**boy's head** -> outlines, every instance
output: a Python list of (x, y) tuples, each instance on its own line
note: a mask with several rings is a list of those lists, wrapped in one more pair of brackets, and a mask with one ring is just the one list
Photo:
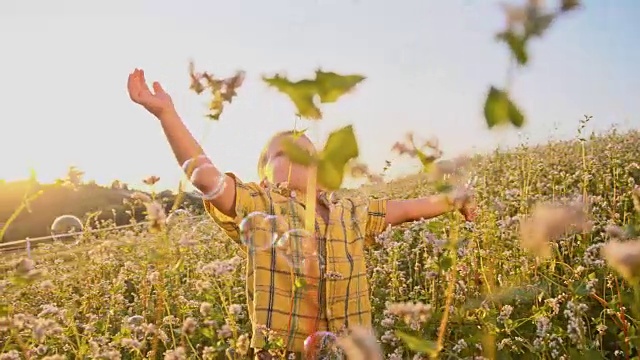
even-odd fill
[(270, 139), (264, 148), (260, 156), (258, 164), (258, 173), (261, 181), (265, 179), (272, 183), (288, 182), (289, 187), (293, 189), (300, 190), (306, 189), (309, 174), (311, 173), (312, 169), (299, 164), (292, 163), (284, 151), (284, 141), (287, 140), (293, 141), (306, 150), (313, 154), (317, 151), (309, 138), (303, 134), (297, 134), (293, 131), (285, 131), (276, 134)]

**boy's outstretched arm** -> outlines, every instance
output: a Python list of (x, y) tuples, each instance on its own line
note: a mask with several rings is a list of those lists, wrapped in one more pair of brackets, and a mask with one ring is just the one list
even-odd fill
[(426, 197), (404, 200), (389, 200), (387, 204), (387, 211), (385, 217), (385, 222), (392, 226), (416, 220), (433, 218), (454, 210), (459, 210), (467, 221), (471, 221), (475, 216), (475, 203), (470, 199), (463, 199), (459, 202), (446, 195), (434, 195)]
[[(198, 175), (194, 180), (194, 186), (204, 194), (207, 194), (219, 187), (218, 179), (223, 175), (204, 155), (204, 151), (189, 131), (177, 113), (171, 99), (158, 82), (153, 82), (153, 94), (146, 83), (143, 70), (137, 69), (128, 77), (128, 90), (131, 100), (141, 105), (159, 119), (164, 132), (179, 165), (183, 167), (189, 177), (195, 168), (199, 166)], [(232, 218), (236, 216), (235, 203), (236, 189), (233, 177), (224, 176), (225, 183), (224, 190), (216, 197), (210, 200), (211, 204), (224, 214)], [(195, 162), (194, 166), (183, 166), (188, 160)], [(210, 166), (199, 167), (204, 161)]]

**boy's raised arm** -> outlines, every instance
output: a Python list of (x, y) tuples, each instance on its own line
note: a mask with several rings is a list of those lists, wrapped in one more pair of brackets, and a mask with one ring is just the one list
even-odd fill
[[(198, 168), (197, 176), (193, 179), (193, 185), (205, 195), (222, 189), (221, 193), (208, 201), (224, 215), (235, 218), (235, 199), (236, 193), (234, 179), (221, 173), (204, 154), (204, 151), (189, 131), (177, 113), (170, 97), (162, 88), (158, 82), (153, 82), (153, 93), (147, 86), (143, 70), (136, 69), (128, 77), (128, 90), (131, 100), (141, 105), (160, 120), (161, 125), (178, 163), (190, 178), (194, 169)], [(226, 185), (221, 188), (219, 181), (224, 181)], [(188, 162), (192, 162), (192, 166), (184, 165)], [(210, 166), (199, 166), (204, 163)]]

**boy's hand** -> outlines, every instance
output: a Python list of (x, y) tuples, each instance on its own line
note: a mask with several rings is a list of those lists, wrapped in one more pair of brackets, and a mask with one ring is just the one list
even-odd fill
[(136, 69), (128, 76), (128, 92), (132, 101), (143, 106), (146, 109), (157, 117), (164, 112), (172, 110), (174, 106), (170, 97), (162, 88), (158, 82), (153, 82), (153, 87), (154, 93), (152, 93), (147, 85), (143, 70)]
[(475, 201), (473, 198), (469, 198), (462, 206), (459, 210), (460, 213), (464, 216), (466, 221), (474, 221), (476, 217), (476, 211), (477, 209)]

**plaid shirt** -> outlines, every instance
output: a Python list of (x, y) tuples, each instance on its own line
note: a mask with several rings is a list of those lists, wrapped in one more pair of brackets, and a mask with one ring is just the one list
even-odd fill
[[(324, 330), (336, 333), (354, 325), (371, 326), (371, 308), (364, 253), (364, 246), (373, 242), (376, 236), (385, 229), (386, 200), (360, 200), (344, 198), (329, 204), (329, 220), (327, 225), (321, 216), (316, 215), (315, 227), (318, 265), (315, 271), (307, 267), (291, 266), (299, 264), (300, 252), (296, 236), (289, 237), (289, 256), (276, 247), (243, 246), (247, 251), (247, 299), (248, 311), (253, 328), (251, 346), (255, 348), (264, 348), (266, 340), (260, 328), (265, 327), (283, 340), (288, 351), (303, 352), (305, 338), (314, 332)], [(227, 173), (236, 180), (236, 219), (228, 218), (205, 200), (205, 208), (214, 220), (234, 240), (242, 244), (240, 225), (243, 219), (253, 212), (260, 212), (281, 217), (286, 223), (288, 229), (304, 229), (305, 207), (304, 199), (293, 197), (274, 188), (266, 188), (254, 183), (243, 183), (232, 174)], [(257, 244), (272, 242), (273, 232), (265, 227), (250, 234)]]

